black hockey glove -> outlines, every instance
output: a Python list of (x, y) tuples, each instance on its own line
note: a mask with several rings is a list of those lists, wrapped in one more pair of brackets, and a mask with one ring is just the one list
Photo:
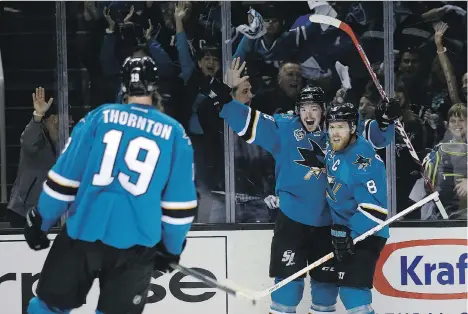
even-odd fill
[(343, 225), (334, 224), (331, 229), (332, 240), (332, 244), (334, 249), (334, 256), (340, 261), (344, 261), (354, 254), (355, 250), (354, 243), (350, 233), (350, 229)]
[(402, 113), (400, 103), (398, 99), (394, 98), (390, 98), (388, 102), (384, 101), (377, 105), (375, 112), (376, 120), (378, 123), (380, 128), (383, 129), (387, 128), (389, 125), (394, 123), (394, 121), (400, 117)]
[[(171, 264), (179, 264), (180, 259), (180, 255), (175, 255), (168, 252), (162, 241), (156, 245), (157, 253), (155, 257), (154, 264), (154, 270), (156, 270), (160, 271), (164, 273), (170, 273), (174, 270), (173, 269), (170, 265)], [(184, 241), (182, 251), (185, 247), (186, 241)]]
[(27, 213), (26, 218), (26, 224), (24, 228), (24, 234), (26, 241), (31, 249), (38, 251), (49, 247), (51, 241), (47, 237), (46, 233), (41, 230), (42, 218), (36, 208), (33, 208)]
[(213, 104), (220, 110), (222, 109), (223, 105), (231, 101), (232, 97), (230, 93), (230, 88), (222, 82), (215, 78), (204, 77), (200, 85), (200, 92), (212, 100)]

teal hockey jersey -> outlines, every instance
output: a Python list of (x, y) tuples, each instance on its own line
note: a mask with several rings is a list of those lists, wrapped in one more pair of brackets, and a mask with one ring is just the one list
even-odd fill
[[(387, 216), (387, 196), (386, 173), (385, 167), (383, 162), (379, 155), (374, 151), (372, 144), (368, 142), (359, 135), (356, 141), (343, 150), (336, 152), (330, 149), (327, 152), (326, 158), (327, 180), (328, 182), (326, 196), (332, 215), (333, 223), (344, 225), (350, 228), (352, 237), (355, 238), (371, 229), (386, 220)], [(375, 235), (387, 238), (389, 237), (388, 225)]]
[(137, 245), (152, 247), (162, 240), (169, 252), (175, 254), (181, 254), (182, 245), (196, 213), (197, 200), (194, 182), (193, 151), (190, 140), (180, 124), (168, 116), (149, 106), (137, 104), (106, 104), (92, 111), (76, 125), (63, 152), (49, 173), (39, 200), (38, 210), (43, 218), (42, 230), (47, 231), (68, 210), (67, 231), (71, 238), (92, 242), (99, 240), (108, 245), (121, 249), (127, 248)]
[[(311, 226), (326, 226), (332, 224), (332, 219), (325, 196), (327, 185), (327, 179), (325, 165), (325, 158), (327, 138), (326, 132), (319, 130), (315, 132), (307, 132), (301, 122), (299, 116), (291, 114), (277, 114), (271, 117), (234, 100), (224, 105), (220, 115), (238, 135), (248, 143), (259, 145), (272, 154), (276, 161), (275, 166), (276, 185), (275, 192), (279, 197), (281, 211), (292, 220)], [(366, 128), (374, 130), (368, 133), (377, 145), (384, 147), (390, 143), (391, 137), (385, 135), (378, 127), (377, 121), (365, 121)]]

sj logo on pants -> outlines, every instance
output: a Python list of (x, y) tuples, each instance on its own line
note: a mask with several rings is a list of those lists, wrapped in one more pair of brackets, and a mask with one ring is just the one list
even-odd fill
[(283, 254), (282, 262), (285, 262), (286, 264), (286, 266), (290, 266), (295, 265), (294, 259), (295, 253), (290, 250), (286, 250)]

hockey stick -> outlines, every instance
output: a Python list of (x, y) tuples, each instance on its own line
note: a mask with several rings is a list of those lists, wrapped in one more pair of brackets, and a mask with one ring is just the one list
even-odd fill
[[(306, 273), (326, 262), (334, 257), (334, 253), (330, 253), (285, 279), (269, 288), (261, 291), (255, 291), (241, 287), (233, 283), (221, 283), (216, 280), (201, 273), (193, 269), (188, 268), (178, 264), (169, 264), (173, 269), (179, 271), (184, 274), (196, 278), (204, 283), (208, 286), (218, 289), (237, 298), (243, 298), (251, 301), (254, 306), (257, 300), (259, 300), (265, 297)], [(438, 192), (434, 192), (403, 211), (392, 217), (381, 224), (376, 226), (360, 236), (354, 239), (354, 243), (359, 242), (381, 230), (386, 226), (401, 218), (432, 200), (439, 204), (440, 202)]]
[(254, 292), (245, 288), (239, 286), (233, 283), (226, 283), (228, 282), (221, 283), (216, 280), (201, 273), (193, 269), (185, 267), (181, 265), (172, 263), (170, 267), (186, 275), (191, 276), (199, 280), (208, 286), (214, 288), (218, 289), (224, 292), (237, 298), (242, 298), (250, 300), (254, 306), (256, 304), (256, 300)]
[[(393, 216), (381, 224), (380, 224), (354, 239), (354, 243), (359, 242), (381, 230), (386, 226), (398, 220), (416, 209), (433, 200), (437, 203), (440, 203), (439, 196), (439, 192), (434, 192), (428, 196), (394, 216)], [(333, 252), (324, 256), (318, 260), (309, 265), (305, 268), (299, 271), (274, 285), (269, 288), (262, 291), (254, 292), (256, 300), (258, 300), (267, 296), (294, 280), (303, 275), (334, 257), (334, 253)]]
[[(384, 101), (388, 101), (388, 98), (375, 73), (372, 68), (370, 63), (362, 47), (352, 29), (349, 25), (333, 17), (322, 15), (312, 15), (308, 17), (312, 23), (316, 23), (330, 25), (340, 29), (346, 33), (351, 38), (373, 81), (380, 95)], [(421, 173), (431, 191), (434, 193), (435, 189), (430, 180), (425, 173), (424, 168), (414, 148), (399, 119), (395, 119), (394, 123), (396, 128), (402, 137), (413, 159), (422, 169)], [(437, 206), (443, 218), (448, 220), (448, 216), (443, 205), (440, 201)]]

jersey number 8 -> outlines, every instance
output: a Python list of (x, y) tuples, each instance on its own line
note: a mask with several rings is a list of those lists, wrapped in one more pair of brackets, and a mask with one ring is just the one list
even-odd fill
[[(142, 195), (147, 192), (150, 183), (158, 160), (160, 155), (160, 149), (155, 141), (140, 136), (129, 141), (124, 158), (125, 163), (129, 170), (138, 173), (138, 178), (135, 184), (130, 181), (130, 176), (120, 171), (117, 176), (120, 183), (123, 188), (130, 193), (136, 196)], [(95, 174), (93, 178), (92, 184), (98, 186), (106, 186), (111, 184), (115, 178), (112, 175), (117, 155), (120, 147), (120, 143), (123, 135), (122, 131), (112, 130), (105, 134), (103, 141), (106, 145), (99, 173)], [(143, 161), (137, 160), (141, 149), (147, 151), (146, 157)]]
[(369, 193), (373, 194), (377, 193), (377, 188), (375, 183), (374, 180), (371, 180), (367, 181), (366, 185), (369, 192)]

